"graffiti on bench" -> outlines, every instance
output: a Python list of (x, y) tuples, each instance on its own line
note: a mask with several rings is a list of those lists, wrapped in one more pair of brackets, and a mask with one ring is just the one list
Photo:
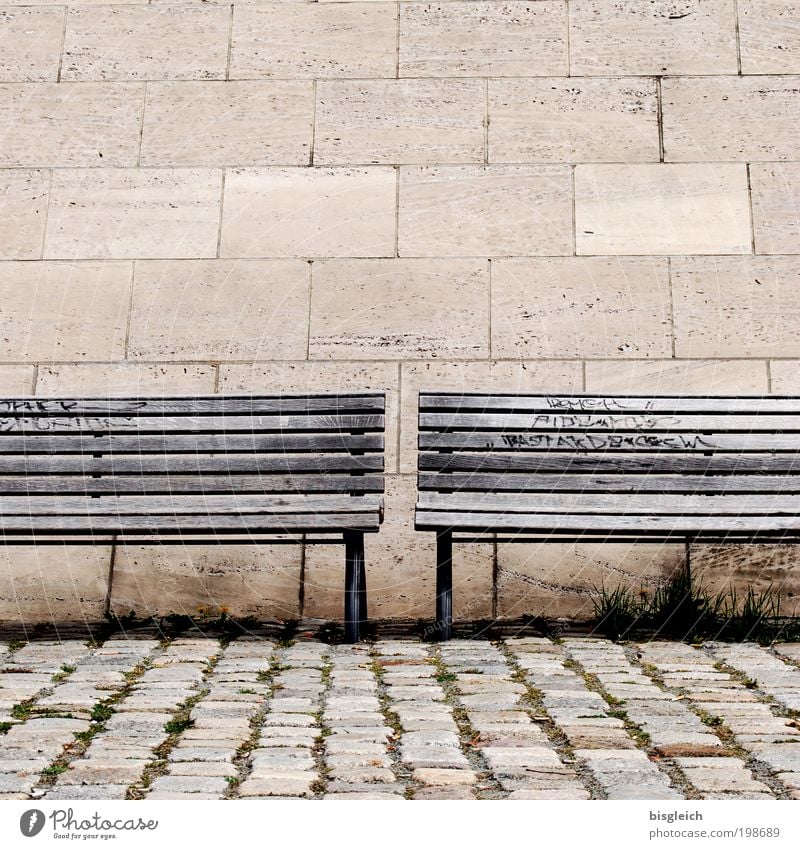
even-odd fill
[[(698, 435), (615, 434), (547, 433), (528, 434), (524, 433), (502, 433), (499, 438), (504, 447), (511, 449), (541, 449), (586, 451), (640, 449), (696, 450), (713, 449), (714, 445)], [(494, 447), (493, 443), (487, 443), (488, 448)]]

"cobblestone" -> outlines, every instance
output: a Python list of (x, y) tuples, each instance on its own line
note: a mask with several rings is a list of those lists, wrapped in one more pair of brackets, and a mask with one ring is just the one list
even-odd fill
[(773, 647), (711, 643), (699, 648), (661, 641), (626, 647), (599, 639), (509, 639), (502, 643), (459, 640), (437, 646), (402, 640), (380, 641), (373, 646), (331, 646), (309, 641), (281, 647), (257, 638), (236, 639), (224, 647), (214, 638), (184, 637), (165, 642), (115, 637), (96, 647), (78, 641), (30, 643), (4, 655), (0, 697), (14, 721), (0, 739), (0, 797), (24, 799), (343, 799), (721, 799), (796, 798), (800, 793), (800, 733), (792, 706), (800, 691), (800, 651), (789, 645)]

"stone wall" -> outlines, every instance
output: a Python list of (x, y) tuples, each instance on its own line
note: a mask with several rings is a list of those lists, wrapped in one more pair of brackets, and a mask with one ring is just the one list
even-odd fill
[[(413, 531), (416, 393), (420, 388), (517, 391), (800, 393), (800, 134), (800, 2), (785, 0), (530, 0), (523, 2), (131, 2), (112, 5), (5, 0), (0, 17), (0, 393), (7, 395), (255, 393), (370, 389), (387, 391), (387, 522), (367, 546), (372, 616), (427, 617), (433, 611), (433, 540)], [(269, 548), (2, 549), (0, 619), (25, 622), (96, 619), (105, 613), (194, 613), (200, 608), (276, 618), (341, 616), (342, 551)], [(590, 615), (592, 585), (656, 585), (682, 561), (681, 546), (462, 546), (456, 564), (456, 613), (461, 618)], [(791, 550), (697, 549), (695, 567), (715, 589), (732, 579), (799, 589)]]

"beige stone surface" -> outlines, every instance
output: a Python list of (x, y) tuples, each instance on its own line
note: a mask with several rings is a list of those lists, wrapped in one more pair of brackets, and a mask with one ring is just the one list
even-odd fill
[(0, 366), (0, 394), (9, 397), (28, 395), (32, 394), (35, 371), (34, 365), (4, 364)]
[(570, 67), (573, 75), (638, 74), (737, 74), (736, 17), (734, 0), (619, 0), (609, 4), (607, 0), (570, 0)]
[(299, 165), (308, 163), (312, 136), (313, 100), (313, 84), (305, 81), (257, 82), (150, 82), (147, 89), (141, 155), (141, 165), (171, 165), (236, 166), (270, 164)]
[(0, 167), (33, 167), (130, 166), (136, 163), (141, 123), (143, 87), (139, 84), (119, 84), (89, 83), (78, 85), (46, 82), (36, 83), (0, 84)]
[(0, 546), (0, 621), (32, 626), (39, 623), (96, 622), (102, 620), (104, 614), (108, 587), (111, 547), (102, 545), (92, 546), (69, 545), (64, 547)]
[(669, 357), (671, 353), (670, 299), (667, 263), (664, 258), (556, 258), (496, 260), (492, 262), (492, 354), (497, 357), (526, 358), (616, 358)]
[(312, 359), (424, 359), (430, 357), (479, 359), (488, 355), (488, 262), (478, 260), (354, 260), (322, 260), (313, 265), (309, 354)]
[(800, 74), (800, 4), (795, 0), (737, 0), (742, 74)]
[(55, 81), (58, 75), (65, 18), (65, 9), (55, 6), (40, 8), (10, 8), (4, 3), (5, 8), (0, 9), (0, 80), (4, 82)]
[(655, 164), (621, 165), (603, 164), (577, 166), (575, 173), (575, 220), (577, 253), (592, 255), (612, 254), (635, 255), (682, 254), (750, 254), (752, 241), (746, 167), (740, 164)]
[(115, 615), (122, 616), (132, 613), (141, 618), (174, 614), (196, 617), (208, 616), (215, 617), (224, 612), (235, 617), (257, 616), (265, 619), (280, 620), (298, 618), (300, 568), (300, 545), (221, 545), (211, 546), (191, 545), (179, 546), (119, 546), (116, 553), (110, 608)]
[[(387, 476), (385, 501), (386, 517), (379, 533), (365, 537), (365, 553), (369, 616), (373, 618), (432, 618), (435, 614), (435, 534), (414, 532), (415, 477), (411, 475)], [(455, 545), (453, 558), (454, 620), (471, 620), (490, 617), (492, 613), (492, 545)], [(344, 557), (341, 548), (313, 546), (306, 551), (304, 616), (341, 619), (343, 614)]]
[(672, 265), (672, 281), (674, 298), (676, 355), (680, 357), (768, 357), (773, 356), (800, 357), (800, 338), (797, 333), (800, 311), (795, 295), (800, 285), (800, 257), (711, 257), (674, 259)]
[(396, 80), (320, 81), (317, 86), (314, 163), (319, 164), (407, 164), (484, 162), (485, 83), (479, 80), (414, 79)]
[(226, 175), (220, 253), (224, 256), (252, 257), (289, 256), (323, 257), (371, 256), (386, 257), (395, 255), (397, 175), (394, 168), (384, 167), (350, 168), (342, 167), (274, 168), (229, 170)]
[(665, 79), (662, 84), (664, 152), (666, 161), (771, 161), (800, 159), (800, 135), (796, 132), (800, 114), (800, 76), (731, 77), (675, 78)]
[(550, 618), (565, 617), (580, 620), (593, 619), (594, 613), (593, 598), (599, 598), (602, 590), (611, 591), (618, 586), (626, 587), (635, 593), (642, 590), (650, 594), (680, 566), (684, 558), (683, 545), (603, 544), (588, 542), (575, 544), (551, 542), (535, 544), (502, 543), (498, 545), (498, 617), (511, 619), (527, 615)]
[(489, 131), (488, 136), (488, 161), (493, 162), (526, 162), (659, 161), (657, 85), (653, 78), (588, 78), (578, 79), (562, 77), (546, 79), (488, 80)]
[(587, 361), (585, 365), (586, 392), (629, 394), (645, 393), (662, 394), (714, 394), (753, 395), (766, 394), (768, 385), (766, 362), (755, 360), (669, 360), (629, 361), (606, 360), (602, 361)]
[(575, 361), (550, 361), (544, 362), (531, 361), (499, 362), (437, 362), (403, 363), (401, 376), (402, 390), (400, 427), (400, 472), (412, 473), (417, 472), (418, 396), (421, 391), (442, 391), (456, 393), (465, 392), (547, 393), (581, 392), (583, 387), (582, 363)]
[(570, 168), (562, 165), (544, 166), (465, 165), (461, 166), (405, 166), (400, 169), (399, 213), (399, 256), (490, 256), (571, 254), (573, 245), (572, 230), (572, 176)]
[(769, 362), (770, 380), (771, 391), (775, 394), (800, 394), (800, 361), (787, 359), (785, 360), (773, 360)]
[(382, 391), (386, 393), (385, 424), (385, 468), (389, 473), (397, 470), (398, 417), (399, 395), (399, 364), (391, 362), (371, 362), (367, 363), (298, 361), (300, 362), (235, 364), (221, 363), (219, 370), (219, 393), (224, 394), (313, 394)]
[(40, 396), (131, 397), (147, 396), (198, 395), (213, 395), (216, 375), (213, 365), (128, 363), (66, 363), (54, 365), (41, 365), (37, 371), (36, 394)]
[(755, 246), (756, 253), (767, 254), (789, 254), (800, 253), (800, 163), (790, 162), (775, 163), (754, 163), (749, 166)]
[(549, 0), (533, 3), (512, 1), (500, 2), (413, 3), (400, 3), (399, 77), (471, 77), (556, 76), (568, 73), (568, 46), (566, 5), (558, 0)]
[(338, 5), (276, 3), (250, 6), (234, 5), (230, 74), (230, 79), (299, 78), (321, 79), (328, 78), (390, 78), (396, 76), (397, 58), (397, 5), (389, 2), (361, 2)]
[(230, 9), (223, 6), (179, 5), (170, 6), (133, 6), (117, 5), (70, 9), (67, 21), (61, 76), (65, 80), (152, 80), (175, 79), (225, 79), (229, 43)]
[(54, 172), (44, 252), (45, 258), (134, 258), (211, 257), (216, 255), (219, 226), (222, 176), (220, 171), (209, 169), (77, 169)]
[[(336, 0), (63, 0), (0, 1), (0, 395), (154, 395), (386, 391), (387, 524), (367, 542), (371, 616), (433, 617), (434, 536), (413, 531), (418, 391), (800, 394), (797, 292), (800, 286), (800, 4), (794, 0)], [(153, 546), (119, 554), (114, 603), (119, 612), (232, 612), (272, 618), (342, 615), (342, 548)], [(655, 586), (681, 558), (677, 549), (503, 545), (494, 565), (491, 545), (456, 548), (456, 609), (459, 619), (521, 614), (589, 617), (593, 585)], [(103, 618), (110, 554), (99, 549), (11, 549), (0, 592), (0, 623)], [(695, 553), (712, 587), (781, 584), (791, 573), (794, 549), (729, 548)]]
[(136, 263), (129, 333), (128, 351), (131, 358), (149, 360), (301, 359), (306, 354), (310, 271), (307, 263), (298, 260), (276, 261), (234, 260), (221, 259), (190, 262), (144, 261)]
[(797, 551), (795, 546), (765, 545), (738, 546), (726, 545), (710, 546), (693, 545), (689, 553), (692, 571), (699, 583), (711, 593), (728, 592), (735, 587), (740, 606), (749, 587), (757, 594), (768, 591), (774, 596), (780, 595), (781, 611), (784, 616), (800, 616), (800, 582), (796, 567)]
[(96, 361), (121, 359), (124, 355), (125, 338), (132, 271), (130, 263), (0, 262), (0, 302), (4, 318), (3, 331), (0, 335), (0, 358), (21, 361), (50, 361), (86, 359)]
[(38, 170), (0, 170), (0, 259), (37, 259), (41, 258), (50, 179), (50, 172)]

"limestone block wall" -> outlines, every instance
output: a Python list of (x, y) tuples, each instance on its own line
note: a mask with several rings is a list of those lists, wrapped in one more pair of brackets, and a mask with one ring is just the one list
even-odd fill
[[(416, 392), (421, 388), (518, 391), (800, 393), (800, 1), (776, 0), (443, 0), (439, 2), (237, 2), (0, 0), (0, 395), (259, 393), (373, 389), (387, 392), (387, 521), (381, 534), (367, 543), (372, 616), (427, 617), (433, 612), (433, 540), (413, 531)], [(119, 614), (194, 613), (200, 608), (273, 618), (341, 617), (342, 550), (275, 548), (0, 548), (0, 620), (25, 622), (99, 619), (109, 609)], [(589, 616), (591, 587), (621, 582), (652, 588), (683, 560), (681, 546), (463, 546), (456, 555), (457, 617)], [(695, 572), (717, 589), (731, 582), (783, 585), (790, 610), (799, 588), (794, 553), (786, 548), (694, 550)]]

